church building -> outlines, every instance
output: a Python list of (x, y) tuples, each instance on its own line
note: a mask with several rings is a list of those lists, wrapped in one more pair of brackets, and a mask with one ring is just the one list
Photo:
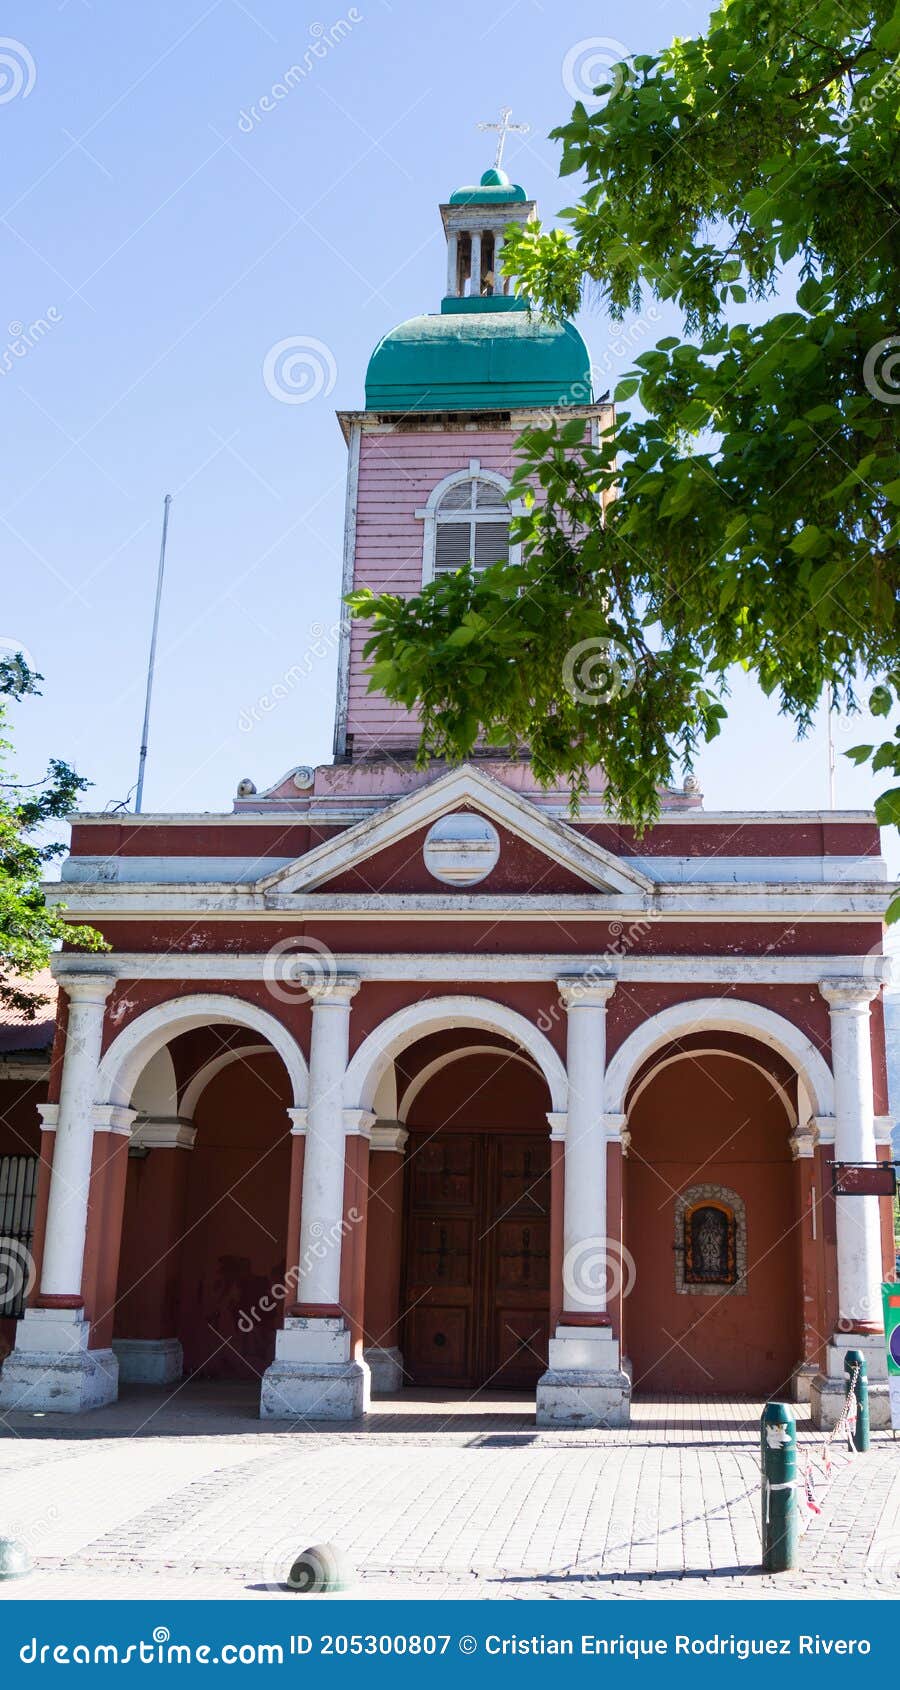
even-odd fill
[[(113, 1400), (123, 1383), (188, 1389), (189, 1378), (246, 1382), (265, 1417), (348, 1422), (366, 1414), (374, 1395), (405, 1390), (531, 1397), (538, 1426), (627, 1426), (632, 1395), (782, 1397), (811, 1402), (817, 1424), (834, 1424), (843, 1400), (845, 1350), (861, 1346), (868, 1359), (874, 1425), (889, 1424), (880, 1287), (895, 1263), (889, 1198), (834, 1194), (834, 1163), (873, 1164), (891, 1159), (881, 998), (886, 884), (877, 825), (869, 812), (709, 812), (693, 780), (663, 794), (659, 822), (642, 838), (607, 812), (599, 770), (576, 817), (565, 790), (541, 790), (525, 755), (481, 750), (465, 766), (416, 766), (417, 720), (367, 687), (363, 629), (342, 611), (334, 761), (291, 769), (266, 791), (243, 779), (230, 811), (200, 814), (77, 814), (56, 900), (109, 941), (102, 955), (63, 949), (53, 962), (60, 1006), (38, 1136), (23, 1156), (23, 1127), (0, 1144), (10, 1188), (33, 1194), (32, 1285), (0, 1323), (9, 1340), (0, 1385), (2, 1408), (80, 1413)], [(504, 230), (535, 213), (527, 194), (496, 167), (441, 205), (448, 264), (440, 308), (393, 328), (371, 354), (362, 408), (338, 415), (348, 452), (344, 573), (334, 600), (359, 585), (413, 595), (438, 574), (511, 555), (509, 489), (520, 431), (545, 417), (582, 418), (587, 440), (608, 424), (610, 403), (593, 397), (589, 353), (577, 329), (535, 317), (500, 272)]]

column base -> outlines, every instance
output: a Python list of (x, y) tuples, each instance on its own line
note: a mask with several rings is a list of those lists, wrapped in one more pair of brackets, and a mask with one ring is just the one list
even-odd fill
[(5, 1360), (0, 1377), (0, 1407), (25, 1411), (79, 1413), (116, 1401), (118, 1393), (118, 1364), (112, 1349), (89, 1349), (90, 1326), (80, 1305), (76, 1307), (30, 1307), (17, 1323), (15, 1347)]
[(301, 1418), (309, 1420), (351, 1421), (363, 1417), (369, 1408), (371, 1382), (369, 1365), (351, 1357), (351, 1339), (342, 1319), (335, 1317), (287, 1317), (283, 1330), (277, 1334), (275, 1359), (263, 1376), (260, 1403), (260, 1418)]
[(179, 1381), (183, 1376), (183, 1352), (181, 1343), (176, 1339), (117, 1339), (112, 1340), (112, 1348), (118, 1360), (120, 1383), (135, 1384), (164, 1385)]
[(402, 1353), (398, 1347), (372, 1347), (364, 1350), (363, 1358), (370, 1370), (372, 1392), (384, 1394), (394, 1394), (403, 1387), (405, 1378)]
[(83, 1413), (116, 1401), (118, 1394), (118, 1363), (113, 1350), (84, 1350), (67, 1354), (56, 1351), (23, 1351), (16, 1348), (6, 1358), (0, 1374), (0, 1407), (5, 1411), (15, 1410), (48, 1413)]
[(847, 1349), (859, 1349), (866, 1358), (869, 1392), (870, 1426), (872, 1430), (891, 1429), (890, 1397), (888, 1388), (886, 1351), (883, 1336), (872, 1338), (854, 1334), (836, 1333), (826, 1352), (826, 1371), (817, 1373), (810, 1383), (810, 1400), (813, 1423), (816, 1428), (830, 1430), (837, 1424), (843, 1408), (849, 1381), (843, 1367)]
[(792, 1399), (795, 1403), (808, 1403), (810, 1399), (811, 1385), (813, 1379), (820, 1371), (818, 1364), (814, 1362), (800, 1362), (794, 1370), (791, 1377)]
[(627, 1427), (630, 1422), (631, 1380), (625, 1364), (620, 1362), (618, 1343), (608, 1328), (567, 1327), (561, 1323), (549, 1345), (549, 1368), (538, 1382), (536, 1397), (536, 1422), (539, 1427), (557, 1426), (611, 1428)]

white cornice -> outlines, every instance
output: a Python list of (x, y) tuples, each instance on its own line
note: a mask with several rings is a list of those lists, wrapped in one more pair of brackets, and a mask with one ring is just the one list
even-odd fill
[(197, 919), (298, 920), (511, 920), (588, 921), (619, 920), (721, 921), (731, 919), (817, 921), (880, 921), (892, 891), (891, 882), (844, 882), (656, 885), (653, 893), (480, 894), (449, 891), (431, 894), (260, 892), (242, 885), (194, 884), (189, 887), (163, 885), (44, 883), (48, 904), (64, 907), (69, 918), (76, 921), (163, 919)]
[[(224, 826), (302, 824), (312, 819), (318, 808), (317, 820), (324, 820), (331, 804), (354, 808), (383, 810), (386, 802), (384, 793), (367, 795), (350, 793), (316, 794), (287, 803), (282, 799), (273, 801), (271, 807), (225, 812), (165, 812), (149, 813), (71, 812), (65, 819), (71, 825), (127, 826), (132, 831), (158, 826)], [(872, 810), (711, 811), (696, 809), (663, 810), (654, 826), (687, 825), (698, 826), (795, 826), (811, 824), (876, 824)], [(600, 803), (583, 803), (575, 822), (600, 821), (613, 827), (625, 825)], [(570, 816), (568, 806), (537, 793), (529, 799), (536, 807)], [(390, 802), (412, 795), (398, 791)], [(426, 790), (421, 785), (413, 791)]]
[[(889, 974), (889, 959), (840, 955), (822, 956), (774, 956), (770, 955), (684, 956), (569, 953), (492, 954), (467, 951), (456, 953), (337, 954), (332, 960), (338, 975), (355, 975), (362, 983), (418, 981), (485, 983), (511, 981), (556, 983), (560, 977), (577, 975), (582, 978), (606, 976), (629, 983), (708, 983), (726, 986), (741, 983), (818, 985), (843, 978), (864, 964), (874, 989)], [(183, 953), (167, 952), (105, 953), (104, 964), (109, 973), (123, 980), (253, 981), (265, 978), (268, 953)], [(53, 974), (65, 981), (90, 967), (90, 957), (67, 952), (53, 957)]]

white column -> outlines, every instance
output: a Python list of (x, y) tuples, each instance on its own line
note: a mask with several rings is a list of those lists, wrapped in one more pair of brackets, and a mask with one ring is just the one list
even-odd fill
[(346, 1151), (344, 1126), (343, 1083), (348, 1057), (350, 1004), (359, 987), (358, 977), (345, 976), (316, 988), (313, 1004), (308, 1109), (303, 1174), (299, 1256), (303, 1266), (302, 1303), (337, 1306), (340, 1298), (341, 1238)]
[(448, 297), (455, 297), (458, 292), (458, 235), (455, 231), (447, 235), (447, 281), (446, 292)]
[(605, 1244), (607, 1232), (606, 1131), (604, 1101), (607, 1002), (615, 988), (615, 980), (560, 979), (559, 992), (567, 1011), (567, 1066), (569, 1093), (565, 1144), (563, 1310), (600, 1315), (606, 1312), (606, 1265)]
[(341, 1308), (340, 1289), (347, 1132), (367, 1135), (373, 1118), (367, 1110), (343, 1109), (343, 1090), (349, 1046), (350, 1005), (360, 985), (357, 976), (345, 975), (311, 988), (313, 1003), (308, 1107), (306, 1117), (299, 1248), (298, 1304), (276, 1336), (275, 1358), (262, 1379), (260, 1417), (296, 1417), (315, 1420), (352, 1420), (366, 1414), (370, 1393), (370, 1371)]
[[(829, 1005), (835, 1100), (835, 1162), (875, 1162), (876, 1150), (870, 1032), (870, 1003), (880, 989), (865, 980), (843, 979), (824, 982), (819, 988)], [(836, 1202), (839, 1331), (863, 1334), (882, 1331), (881, 1304), (882, 1267), (879, 1204), (878, 1197), (837, 1197)]]
[(471, 233), (470, 291), (470, 295), (475, 298), (481, 295), (481, 231)]
[(98, 1069), (106, 1001), (115, 982), (112, 977), (97, 974), (66, 977), (60, 982), (69, 999), (67, 1029), (51, 1178), (41, 1279), (41, 1296), (80, 1296), (85, 1246)]
[(620, 1364), (619, 1348), (606, 1308), (608, 1275), (618, 1264), (611, 1260), (607, 1214), (607, 1119), (605, 1111), (606, 1004), (615, 988), (615, 979), (588, 975), (559, 979), (558, 988), (567, 1012), (568, 1109), (565, 1134), (563, 1242), (563, 1307), (560, 1321), (549, 1343), (549, 1368), (537, 1383), (536, 1418), (538, 1426), (626, 1426), (630, 1421), (630, 1378)]
[(504, 244), (504, 235), (501, 229), (494, 232), (494, 259), (493, 272), (494, 278), (492, 291), (494, 295), (502, 295), (504, 279), (500, 269)]

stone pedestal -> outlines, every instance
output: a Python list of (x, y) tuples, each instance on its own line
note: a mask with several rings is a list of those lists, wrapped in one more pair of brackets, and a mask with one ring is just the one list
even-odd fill
[(404, 1384), (404, 1372), (402, 1352), (395, 1346), (388, 1347), (375, 1346), (364, 1349), (364, 1360), (370, 1370), (372, 1391), (381, 1394), (393, 1394), (402, 1389)]
[(619, 1345), (609, 1328), (585, 1328), (560, 1324), (549, 1344), (549, 1368), (537, 1383), (536, 1422), (539, 1427), (570, 1426), (619, 1428), (629, 1426), (630, 1419), (631, 1379), (620, 1359)]
[(287, 1317), (283, 1330), (276, 1335), (276, 1357), (263, 1377), (260, 1404), (260, 1418), (301, 1418), (305, 1420), (351, 1421), (363, 1417), (368, 1410), (371, 1386), (370, 1369), (366, 1362), (352, 1359), (351, 1338), (342, 1317)]
[(826, 1353), (826, 1372), (816, 1374), (810, 1385), (810, 1400), (813, 1425), (820, 1429), (831, 1429), (837, 1424), (843, 1409), (849, 1381), (844, 1369), (844, 1360), (848, 1349), (859, 1349), (866, 1358), (869, 1393), (870, 1427), (873, 1431), (892, 1428), (885, 1345), (883, 1337), (871, 1338), (854, 1334), (836, 1334)]
[(118, 1361), (120, 1383), (131, 1384), (164, 1385), (179, 1381), (183, 1375), (183, 1353), (181, 1343), (176, 1339), (117, 1339), (112, 1340), (112, 1348)]
[(88, 1349), (90, 1328), (82, 1309), (31, 1308), (17, 1324), (16, 1346), (4, 1362), (0, 1379), (0, 1409), (49, 1413), (80, 1413), (116, 1401), (118, 1387), (118, 1362), (112, 1349)]
[(800, 1362), (793, 1371), (792, 1378), (792, 1400), (797, 1403), (808, 1403), (811, 1399), (811, 1387), (813, 1379), (819, 1374), (819, 1368), (815, 1362)]

